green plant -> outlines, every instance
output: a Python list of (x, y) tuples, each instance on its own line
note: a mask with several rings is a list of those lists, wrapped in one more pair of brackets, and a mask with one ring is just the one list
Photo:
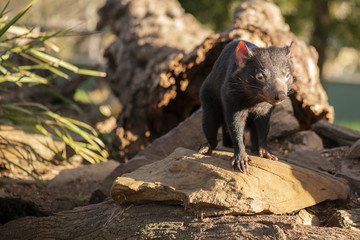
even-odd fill
[[(70, 78), (67, 72), (95, 76), (104, 77), (106, 73), (91, 70), (81, 69), (48, 53), (48, 49), (58, 49), (51, 39), (62, 34), (64, 32), (59, 32), (48, 34), (23, 27), (15, 25), (18, 20), (26, 13), (37, 0), (34, 0), (12, 19), (7, 20), (6, 15), (7, 3), (4, 8), (0, 11), (0, 89), (17, 86), (23, 88), (36, 85), (47, 87), (53, 85), (52, 81), (53, 77), (45, 77), (37, 73), (40, 70), (48, 70), (51, 74), (66, 80)], [(42, 134), (64, 142), (80, 155), (86, 160), (92, 163), (106, 161), (108, 154), (104, 148), (103, 142), (98, 138), (95, 130), (89, 125), (78, 120), (62, 116), (51, 110), (51, 107), (34, 102), (6, 102), (0, 96), (0, 125), (6, 124), (26, 126), (28, 128)], [(20, 64), (15, 60), (20, 58), (26, 60), (29, 64)], [(65, 99), (53, 90), (48, 90), (59, 97)], [(3, 159), (9, 163), (19, 167), (9, 159)], [(75, 135), (82, 139), (80, 142), (73, 139)], [(70, 100), (66, 99), (64, 100), (70, 102)]]
[(82, 192), (79, 192), (79, 194), (75, 194), (75, 197), (80, 201), (86, 201), (91, 197), (88, 195), (83, 195)]

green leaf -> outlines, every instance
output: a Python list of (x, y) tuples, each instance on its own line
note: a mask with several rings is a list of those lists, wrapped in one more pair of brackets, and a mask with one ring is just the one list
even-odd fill
[(7, 8), (9, 4), (9, 1), (8, 1), (2, 10), (0, 14), (0, 18), (1, 17), (4, 15), (5, 11)]
[(47, 63), (45, 63), (41, 61), (36, 58), (24, 53), (21, 53), (20, 55), (36, 63), (38, 63), (38, 65), (40, 68), (41, 69), (47, 70), (53, 72), (55, 74), (68, 80), (69, 78), (69, 76), (68, 75), (57, 68), (55, 67), (53, 67)]
[(35, 49), (29, 49), (29, 53), (34, 56), (43, 61), (46, 62), (51, 65), (56, 67), (59, 66), (60, 66), (64, 68), (77, 73), (79, 69), (74, 65), (72, 64), (55, 57)]
[[(106, 161), (108, 154), (106, 150), (101, 148), (105, 145), (100, 139), (95, 136), (96, 134), (95, 130), (90, 125), (74, 119), (64, 117), (52, 112), (46, 107), (37, 103), (13, 103), (9, 104), (0, 105), (0, 109), (4, 114), (0, 115), (0, 119), (5, 119), (17, 122), (26, 122), (29, 126), (33, 126), (35, 131), (36, 130), (46, 136), (52, 137), (52, 135), (46, 128), (52, 129), (55, 134), (78, 154), (88, 161), (92, 163), (103, 161)], [(83, 137), (87, 142), (81, 142), (75, 141), (71, 136), (69, 130)], [(81, 129), (82, 128), (88, 129), (90, 133)]]
[[(30, 9), (32, 5), (36, 3), (39, 0), (34, 0), (29, 4), (19, 13), (7, 23), (4, 27), (0, 29), (0, 37), (13, 25)], [(6, 7), (8, 5), (7, 3)]]
[(104, 72), (97, 71), (84, 69), (80, 69), (76, 72), (79, 74), (93, 76), (102, 77), (106, 77), (106, 73)]
[[(65, 31), (59, 31), (52, 34), (38, 33), (29, 29), (19, 26), (14, 25), (30, 8), (38, 0), (34, 0), (13, 18), (9, 22), (5, 22), (4, 14), (9, 4), (9, 1), (0, 13), (0, 36), (2, 40), (0, 44), (1, 51), (0, 56), (0, 83), (7, 83), (16, 84), (20, 86), (28, 86), (23, 83), (50, 85), (50, 78), (45, 78), (35, 73), (35, 70), (47, 70), (62, 78), (69, 79), (69, 76), (65, 72), (65, 70), (80, 74), (101, 77), (107, 76), (104, 72), (84, 69), (80, 69), (76, 66), (68, 62), (46, 53), (42, 44), (56, 51), (60, 49), (49, 40), (54, 37), (62, 35)], [(86, 160), (93, 163), (107, 160), (108, 154), (104, 148), (105, 146), (101, 139), (97, 137), (97, 133), (93, 127), (81, 121), (63, 116), (53, 112), (47, 107), (38, 103), (23, 103), (18, 103), (0, 104), (0, 123), (7, 124), (20, 125), (30, 130), (58, 140), (61, 140)], [(51, 93), (69, 104), (79, 112), (84, 112), (78, 106), (55, 91), (43, 86)], [(29, 59), (34, 64), (20, 65), (12, 60), (17, 55)], [(14, 151), (18, 151), (19, 157), (26, 159), (31, 147), (32, 146), (24, 146), (27, 150), (21, 152), (18, 146), (14, 146)], [(9, 161), (13, 165), (23, 170), (23, 168)], [(81, 137), (81, 141), (76, 141), (77, 137)], [(32, 177), (36, 177), (24, 169)], [(36, 169), (30, 171), (36, 173)]]
[(13, 82), (19, 85), (19, 84), (24, 83), (46, 84), (48, 84), (48, 80), (33, 73), (28, 72), (24, 71), (26, 72), (22, 72), (11, 74), (7, 74), (3, 76), (0, 76), (0, 83), (5, 82)]

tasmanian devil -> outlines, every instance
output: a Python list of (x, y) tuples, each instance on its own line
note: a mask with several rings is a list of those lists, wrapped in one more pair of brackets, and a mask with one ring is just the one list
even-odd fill
[(216, 61), (211, 72), (204, 81), (200, 91), (200, 97), (203, 110), (203, 118), (202, 122), (203, 130), (207, 139), (207, 143), (202, 144), (199, 148), (199, 153), (204, 154), (208, 153), (217, 146), (217, 135), (219, 127), (222, 126), (223, 138), (223, 145), (229, 147), (234, 146), (234, 158), (232, 162), (233, 168), (243, 172), (247, 171), (249, 157), (245, 151), (244, 140), (244, 130), (246, 126), (250, 131), (252, 150), (258, 153), (260, 157), (265, 157), (277, 161), (277, 157), (270, 153), (267, 148), (267, 137), (269, 130), (269, 119), (274, 106), (282, 102), (287, 96), (290, 91), (293, 81), (291, 60), (290, 59), (292, 42), (288, 47), (279, 48), (273, 46), (266, 48), (260, 48), (251, 43), (237, 40), (227, 44)]

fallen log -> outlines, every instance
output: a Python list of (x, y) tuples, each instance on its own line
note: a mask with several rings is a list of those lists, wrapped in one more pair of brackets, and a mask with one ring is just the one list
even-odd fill
[(153, 204), (122, 206), (118, 206), (113, 200), (74, 209), (70, 211), (65, 211), (49, 217), (27, 217), (12, 221), (0, 227), (0, 240), (17, 239), (211, 239), (255, 239), (261, 236), (271, 236), (275, 239), (297, 239), (306, 237), (308, 239), (360, 239), (360, 233), (356, 231), (338, 228), (319, 227), (303, 225), (297, 215), (279, 215), (235, 216), (223, 216), (211, 218), (203, 218), (189, 214), (183, 207), (166, 205)]

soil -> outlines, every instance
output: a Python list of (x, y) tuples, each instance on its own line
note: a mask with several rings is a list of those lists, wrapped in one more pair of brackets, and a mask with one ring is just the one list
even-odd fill
[[(0, 212), (1, 224), (5, 224), (6, 222), (25, 216), (48, 216), (64, 210), (70, 210), (79, 206), (84, 206), (89, 204), (91, 194), (98, 188), (99, 182), (81, 178), (78, 178), (68, 184), (60, 185), (50, 188), (44, 186), (26, 175), (17, 174), (16, 176), (8, 174), (5, 176), (0, 177)], [(72, 169), (82, 167), (86, 165), (79, 163), (73, 163), (60, 166), (53, 166), (52, 171), (49, 171), (39, 177), (45, 184), (49, 182), (63, 170), (68, 169)]]

